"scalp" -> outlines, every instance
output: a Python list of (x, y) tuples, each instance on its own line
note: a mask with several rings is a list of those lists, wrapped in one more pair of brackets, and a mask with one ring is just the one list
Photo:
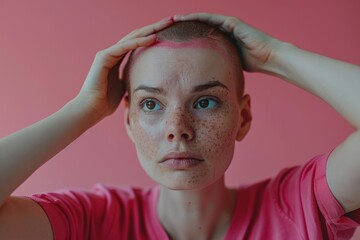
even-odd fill
[[(225, 50), (230, 57), (233, 66), (237, 76), (237, 82), (238, 94), (241, 98), (244, 92), (244, 76), (243, 76), (240, 53), (239, 49), (234, 40), (227, 34), (223, 32), (217, 28), (201, 22), (195, 21), (186, 21), (184, 22), (179, 22), (175, 23), (167, 28), (158, 32), (157, 35), (157, 43), (162, 42), (169, 42), (182, 43), (189, 42), (201, 39), (207, 40), (210, 42), (214, 42), (219, 45), (223, 45)], [(136, 51), (132, 51), (130, 55), (126, 64), (124, 68), (122, 76), (126, 83), (127, 89), (129, 94), (131, 79), (131, 71), (134, 60)]]

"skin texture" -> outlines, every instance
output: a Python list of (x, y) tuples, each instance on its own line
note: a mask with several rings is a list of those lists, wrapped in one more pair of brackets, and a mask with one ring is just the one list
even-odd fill
[[(157, 39), (155, 43), (151, 45), (151, 48), (178, 49), (182, 49), (187, 48), (195, 50), (200, 49), (211, 49), (216, 51), (221, 54), (225, 62), (233, 67), (232, 70), (236, 76), (235, 80), (236, 84), (235, 85), (238, 96), (239, 102), (244, 93), (244, 76), (243, 72), (242, 63), (239, 56), (237, 48), (233, 44), (223, 38), (209, 34), (208, 38), (196, 38), (192, 40), (188, 41), (181, 41), (165, 40)], [(133, 66), (133, 62), (140, 56), (142, 52), (149, 49), (148, 47), (140, 47), (133, 52), (131, 58), (129, 66), (126, 67), (126, 75), (125, 79), (127, 87), (127, 91), (129, 92), (128, 98), (131, 94), (130, 87), (131, 89), (130, 75), (128, 72), (132, 70)]]
[[(131, 101), (126, 103), (126, 124), (129, 136), (135, 144), (139, 161), (148, 175), (160, 185), (160, 193), (158, 201), (158, 215), (160, 221), (172, 239), (204, 239), (222, 239), (226, 234), (235, 205), (236, 191), (226, 188), (224, 181), (224, 174), (232, 160), (235, 141), (243, 139), (249, 130), (251, 121), (250, 99), (248, 95), (240, 96), (237, 82), (239, 78), (238, 73), (232, 58), (219, 46), (213, 47), (212, 43), (164, 43), (160, 46), (141, 49), (136, 55), (130, 73), (130, 89)], [(188, 167), (178, 166), (174, 168), (162, 163), (168, 154), (185, 154), (191, 158), (202, 159), (196, 165)]]
[[(167, 43), (141, 50), (137, 55), (130, 73), (131, 79), (131, 100), (127, 113), (127, 127), (130, 137), (135, 144), (139, 160), (148, 175), (160, 184), (170, 189), (185, 190), (203, 188), (222, 178), (233, 157), (235, 139), (241, 140), (247, 132), (249, 125), (244, 122), (251, 120), (249, 108), (250, 98), (246, 95), (239, 101), (236, 88), (236, 72), (229, 60), (229, 56), (218, 47), (214, 49), (213, 45), (202, 40), (189, 44)], [(161, 162), (168, 153), (185, 153), (202, 160), (200, 164), (188, 169), (173, 170)], [(156, 106), (154, 111), (149, 111), (143, 103), (150, 99), (151, 106)], [(199, 108), (199, 100), (205, 100), (208, 105), (206, 110)], [(205, 89), (198, 87), (207, 84), (213, 85)], [(206, 99), (211, 99), (208, 103)]]

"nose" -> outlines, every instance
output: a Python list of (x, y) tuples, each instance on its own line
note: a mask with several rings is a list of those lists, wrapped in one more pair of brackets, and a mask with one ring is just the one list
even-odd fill
[(193, 129), (192, 127), (192, 123), (193, 119), (190, 113), (185, 109), (181, 108), (177, 108), (170, 112), (165, 122), (165, 132), (167, 140), (171, 142), (179, 141), (183, 141), (187, 142), (192, 140), (193, 139), (195, 134)]

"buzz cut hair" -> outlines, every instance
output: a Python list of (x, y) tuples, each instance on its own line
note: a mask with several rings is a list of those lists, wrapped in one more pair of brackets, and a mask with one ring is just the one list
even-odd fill
[[(194, 40), (203, 39), (209, 39), (209, 41), (216, 41), (220, 42), (224, 45), (227, 52), (230, 56), (233, 61), (233, 66), (236, 72), (237, 76), (236, 80), (237, 82), (238, 95), (240, 99), (244, 92), (244, 78), (242, 65), (240, 48), (238, 46), (235, 39), (227, 33), (224, 32), (218, 28), (214, 27), (202, 22), (196, 21), (185, 21), (181, 22), (177, 22), (162, 30), (156, 33), (157, 39), (158, 42), (165, 41), (176, 42), (180, 43), (185, 42), (190, 42)], [(135, 49), (130, 54), (128, 59), (124, 67), (122, 74), (122, 79), (125, 80), (127, 90), (128, 94), (128, 98), (130, 101), (130, 82), (131, 78), (130, 74), (133, 63)]]

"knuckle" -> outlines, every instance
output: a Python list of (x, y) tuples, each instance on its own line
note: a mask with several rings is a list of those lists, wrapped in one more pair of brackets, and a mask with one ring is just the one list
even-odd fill
[(107, 50), (102, 50), (97, 52), (95, 58), (95, 62), (102, 65), (107, 65), (107, 63), (111, 57), (111, 56)]
[(229, 26), (235, 26), (237, 24), (238, 20), (236, 17), (232, 16), (231, 16), (227, 18), (226, 21)]
[(229, 16), (231, 17), (227, 17), (223, 22), (221, 26), (225, 31), (233, 31), (237, 27), (239, 20), (235, 17)]
[(151, 29), (150, 33), (154, 33), (160, 30), (162, 28), (155, 26), (154, 25)]
[(103, 58), (105, 54), (105, 50), (101, 50), (96, 53), (96, 58)]

